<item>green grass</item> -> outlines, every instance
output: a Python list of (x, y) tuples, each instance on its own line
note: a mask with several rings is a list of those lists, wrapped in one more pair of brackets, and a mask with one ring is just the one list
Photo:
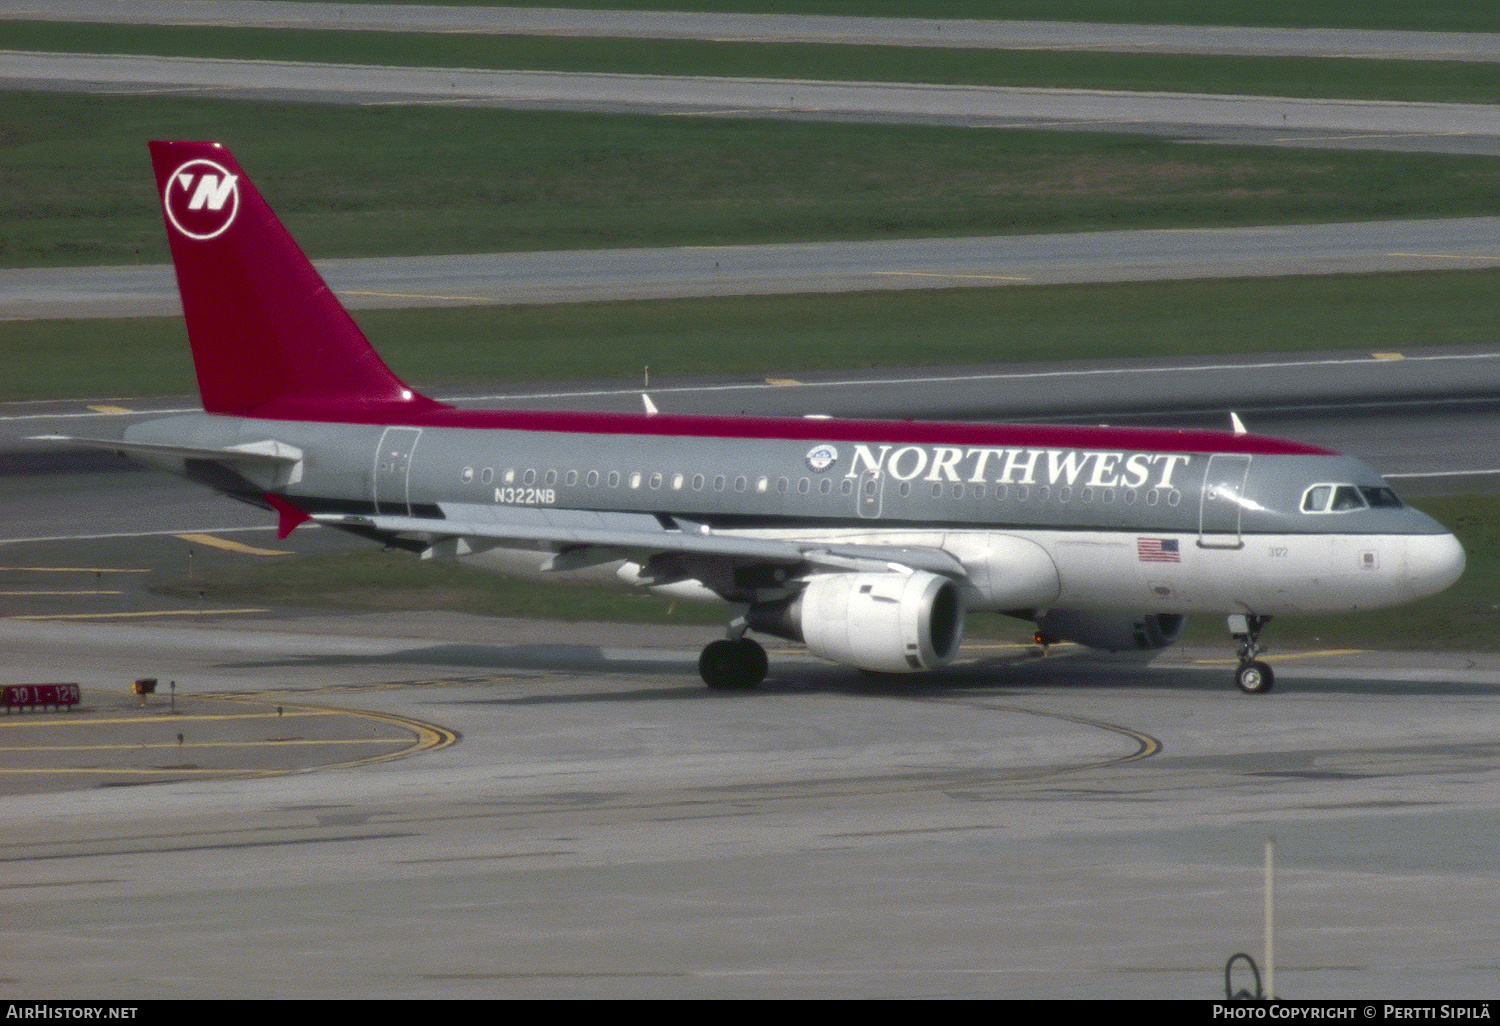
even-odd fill
[[(773, 0), (569, 0), (565, 6), (588, 9), (774, 13), (890, 17), (1068, 21), (1176, 25), (1231, 25), (1303, 27), (1392, 28), (1433, 31), (1500, 31), (1500, 8), (1471, 0), (1393, 0), (1375, 5), (1364, 0), (1327, 0), (1311, 4), (1294, 0), (1231, 0), (1206, 5), (1200, 0)], [(465, 0), (470, 6), (557, 7), (559, 0)], [(404, 3), (410, 0), (366, 0), (377, 3)]]
[(1220, 226), (1500, 213), (1500, 161), (1486, 157), (1183, 145), (1144, 136), (986, 130), (929, 126), (842, 124), (410, 107), (357, 108), (0, 91), (0, 267), (166, 262), (168, 255), (144, 144), (148, 138), (214, 138), (228, 143), (305, 249), (318, 257), (924, 237), (1124, 228)]
[(1500, 82), (1491, 63), (1336, 59), (885, 47), (872, 46), (370, 32), (109, 25), (0, 21), (0, 46), (6, 49), (428, 67), (672, 75), (702, 75), (825, 81), (914, 82), (971, 85), (1194, 92), (1334, 98), (1493, 103), (1500, 99)]
[[(656, 377), (713, 374), (757, 378), (833, 369), (1335, 349), (1400, 350), (1406, 347), (1494, 343), (1494, 296), (1500, 292), (1500, 269), (1420, 273), (908, 291), (360, 312), (357, 319), (390, 366), (419, 390), (522, 381), (637, 378), (646, 364)], [(183, 327), (176, 317), (117, 320), (0, 322), (0, 352), (6, 353), (7, 373), (0, 381), (0, 400), (177, 394), (194, 391), (194, 382)]]
[[(1239, 352), (1477, 344), (1493, 340), (1493, 297), (1500, 286), (1500, 270), (1435, 273), (895, 292), (362, 312), (358, 318), (389, 364), (419, 388), (497, 382), (636, 376), (644, 363), (661, 375), (724, 374), (777, 375), (824, 369)], [(0, 323), (0, 349), (9, 355), (5, 399), (170, 394), (191, 391), (193, 382), (182, 325), (175, 317), (138, 319)]]
[[(725, 622), (722, 605), (673, 601), (648, 594), (532, 583), (491, 574), (446, 561), (421, 561), (411, 554), (373, 550), (336, 555), (278, 557), (155, 584), (155, 593), (231, 605), (305, 606), (361, 610), (442, 609), (482, 615), (549, 619), (716, 625)], [(1368, 613), (1277, 618), (1264, 638), (1274, 647), (1316, 646), (1461, 651), (1500, 651), (1500, 599), (1492, 587), (1500, 568), (1500, 496), (1465, 496), (1422, 500), (1415, 503), (1455, 531), (1469, 554), (1466, 575), (1449, 591), (1408, 606)], [(968, 636), (1029, 640), (1030, 628), (1026, 622), (991, 614), (971, 615)], [(1222, 616), (1201, 616), (1190, 622), (1187, 639), (1230, 647)]]

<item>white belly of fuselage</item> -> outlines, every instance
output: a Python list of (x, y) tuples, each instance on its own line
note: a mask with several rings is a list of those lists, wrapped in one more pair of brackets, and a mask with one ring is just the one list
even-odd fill
[[(876, 531), (842, 529), (825, 532), (766, 530), (734, 532), (747, 537), (859, 545), (944, 549), (967, 569), (966, 598), (973, 609), (1061, 608), (1176, 613), (1250, 612), (1261, 615), (1355, 611), (1396, 605), (1439, 592), (1455, 581), (1463, 567), (1463, 552), (1452, 535), (1382, 535), (1314, 534), (1244, 535), (1236, 545), (1204, 545), (1197, 534), (1144, 534), (1132, 531)], [(636, 578), (623, 560), (565, 572), (544, 570), (553, 553), (506, 548), (489, 550), (467, 558), (483, 568), (533, 579), (590, 586), (627, 586)], [(672, 593), (688, 598), (711, 598), (681, 587)]]

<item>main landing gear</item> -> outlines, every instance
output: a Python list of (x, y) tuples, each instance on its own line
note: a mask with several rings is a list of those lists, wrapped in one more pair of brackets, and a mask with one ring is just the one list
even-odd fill
[(1271, 666), (1255, 657), (1264, 649), (1259, 640), (1260, 632), (1271, 617), (1240, 614), (1231, 614), (1228, 618), (1229, 630), (1238, 644), (1237, 651), (1239, 666), (1236, 672), (1236, 684), (1245, 693), (1263, 693), (1272, 689), (1274, 682), (1274, 675)]
[(703, 649), (699, 661), (700, 675), (709, 688), (717, 690), (749, 690), (758, 686), (767, 674), (768, 660), (764, 648), (752, 639), (742, 637), (735, 639), (722, 639), (712, 642)]
[(747, 690), (755, 688), (764, 680), (768, 669), (768, 660), (764, 649), (755, 641), (744, 636), (748, 625), (744, 612), (740, 612), (729, 624), (727, 638), (712, 642), (703, 649), (699, 661), (700, 674), (708, 688), (716, 690)]

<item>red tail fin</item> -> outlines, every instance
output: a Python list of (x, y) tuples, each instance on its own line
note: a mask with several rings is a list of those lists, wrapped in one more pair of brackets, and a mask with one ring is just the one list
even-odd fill
[(152, 141), (150, 147), (204, 408), (211, 413), (294, 419), (398, 419), (441, 406), (411, 390), (389, 370), (225, 147), (218, 143)]

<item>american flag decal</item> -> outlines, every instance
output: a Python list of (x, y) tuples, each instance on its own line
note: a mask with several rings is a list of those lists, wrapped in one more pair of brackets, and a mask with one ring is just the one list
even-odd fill
[(1168, 539), (1140, 537), (1137, 541), (1137, 548), (1138, 560), (1146, 562), (1180, 562), (1179, 546), (1177, 539)]

